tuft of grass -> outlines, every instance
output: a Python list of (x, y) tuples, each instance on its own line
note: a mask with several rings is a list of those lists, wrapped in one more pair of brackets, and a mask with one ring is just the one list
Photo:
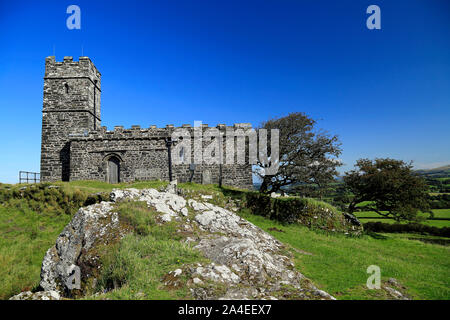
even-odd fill
[[(98, 290), (111, 290), (108, 292), (94, 298), (99, 299), (189, 299), (189, 289), (184, 285), (179, 288), (170, 290), (164, 286), (162, 279), (169, 272), (179, 268), (183, 264), (193, 263), (202, 260), (200, 253), (194, 250), (184, 243), (170, 239), (163, 239), (152, 236), (141, 236), (134, 234), (130, 234), (121, 240), (120, 244), (112, 248), (108, 252), (102, 259), (103, 265), (102, 273), (98, 285)], [(187, 279), (182, 278), (182, 282), (186, 283)]]
[(155, 215), (149, 214), (149, 210), (145, 202), (124, 202), (117, 205), (117, 210), (119, 214), (121, 219), (127, 223), (134, 229), (137, 234), (145, 236), (151, 233), (153, 229), (157, 228), (157, 224), (156, 222)]
[(324, 209), (325, 208), (336, 214), (340, 213), (340, 211), (334, 206), (326, 202), (319, 200), (311, 198), (302, 198), (306, 200), (308, 205), (318, 208)]

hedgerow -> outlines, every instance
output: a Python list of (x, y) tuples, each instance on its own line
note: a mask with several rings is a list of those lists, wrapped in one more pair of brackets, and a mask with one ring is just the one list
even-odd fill
[(444, 227), (440, 228), (417, 223), (399, 224), (400, 223), (391, 224), (379, 222), (368, 222), (363, 224), (365, 230), (371, 232), (400, 233), (416, 233), (434, 235), (432, 236), (450, 237), (450, 227)]
[(89, 192), (76, 189), (68, 189), (63, 187), (51, 185), (47, 183), (41, 183), (39, 184), (32, 184), (14, 188), (1, 186), (0, 191), (0, 204), (6, 207), (12, 207), (20, 209), (28, 208), (38, 213), (50, 212), (54, 214), (66, 214), (70, 215), (74, 213), (81, 207), (100, 202), (104, 200), (108, 200), (109, 196), (107, 193), (90, 194)]
[(334, 207), (324, 202), (308, 198), (292, 197), (284, 197), (272, 198), (271, 196), (256, 192), (246, 192), (246, 207), (254, 214), (263, 216), (270, 219), (279, 221), (283, 223), (299, 223), (307, 226), (311, 228), (317, 228), (332, 231), (352, 231), (351, 224), (345, 220), (344, 216)]

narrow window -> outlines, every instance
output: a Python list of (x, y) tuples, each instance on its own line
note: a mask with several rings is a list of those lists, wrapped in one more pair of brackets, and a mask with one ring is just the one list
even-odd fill
[(184, 163), (184, 155), (185, 153), (184, 148), (183, 146), (180, 150), (179, 154), (180, 162), (180, 163)]
[(65, 88), (65, 93), (68, 94), (69, 92), (69, 85), (66, 83), (64, 84)]

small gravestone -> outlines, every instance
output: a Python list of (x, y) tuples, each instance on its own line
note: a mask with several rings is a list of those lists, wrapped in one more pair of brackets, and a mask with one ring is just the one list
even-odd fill
[(175, 194), (177, 194), (177, 180), (174, 180), (170, 182), (165, 191), (168, 193)]
[(211, 171), (209, 170), (204, 170), (202, 173), (202, 184), (211, 184), (212, 182), (211, 175)]

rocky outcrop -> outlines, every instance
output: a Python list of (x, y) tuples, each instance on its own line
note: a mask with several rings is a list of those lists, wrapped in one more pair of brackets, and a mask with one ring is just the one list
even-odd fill
[[(115, 208), (115, 203), (123, 201), (145, 201), (147, 205), (157, 212), (161, 224), (173, 221), (177, 223), (180, 233), (185, 234), (184, 241), (201, 252), (210, 261), (194, 264), (184, 265), (166, 275), (162, 282), (169, 288), (188, 284), (194, 299), (335, 299), (327, 293), (318, 289), (296, 269), (284, 245), (266, 232), (232, 212), (208, 202), (209, 197), (187, 199), (177, 194), (175, 185), (169, 188), (168, 192), (161, 192), (154, 189), (135, 189), (113, 190), (110, 195), (110, 202), (103, 202), (81, 208), (59, 236), (54, 246), (47, 251), (42, 264), (40, 285), (44, 292), (39, 294), (54, 296), (53, 292), (68, 297), (76, 297), (84, 294), (95, 287), (96, 278), (101, 267), (99, 260), (102, 246), (116, 242), (132, 230), (121, 219)], [(77, 287), (76, 276), (77, 267), (81, 278)], [(24, 297), (30, 296), (23, 292)]]
[(120, 224), (119, 220), (118, 213), (113, 210), (112, 203), (108, 202), (102, 202), (79, 209), (72, 220), (64, 229), (58, 237), (54, 246), (49, 249), (44, 257), (41, 269), (41, 276), (40, 287), (46, 291), (58, 291), (65, 295), (69, 293), (73, 293), (74, 289), (83, 291), (84, 287), (94, 283), (89, 283), (90, 278), (95, 279), (95, 274), (98, 268), (99, 253), (97, 252), (101, 245), (106, 245), (116, 241), (125, 235), (130, 230)]
[[(202, 252), (204, 256), (212, 261), (208, 265), (186, 266), (173, 272), (167, 285), (176, 286), (176, 278), (183, 272), (188, 274), (193, 285), (191, 290), (194, 297), (202, 299), (272, 299), (276, 297), (291, 297), (307, 299), (334, 299), (332, 296), (316, 288), (302, 274), (295, 270), (294, 265), (289, 257), (283, 254), (284, 245), (264, 231), (230, 211), (207, 202), (191, 199), (186, 200), (182, 197), (173, 193), (159, 192), (153, 189), (145, 190), (127, 189), (129, 190), (114, 190), (110, 197), (116, 201), (121, 201), (130, 199), (144, 201), (161, 213), (161, 220), (166, 221), (173, 219), (180, 221), (183, 230), (199, 229), (194, 238), (188, 237), (187, 242), (194, 242), (194, 247)], [(221, 285), (222, 290), (218, 290), (217, 286), (213, 285), (209, 287), (202, 286), (198, 287), (194, 284), (203, 284), (209, 281), (215, 282)]]

